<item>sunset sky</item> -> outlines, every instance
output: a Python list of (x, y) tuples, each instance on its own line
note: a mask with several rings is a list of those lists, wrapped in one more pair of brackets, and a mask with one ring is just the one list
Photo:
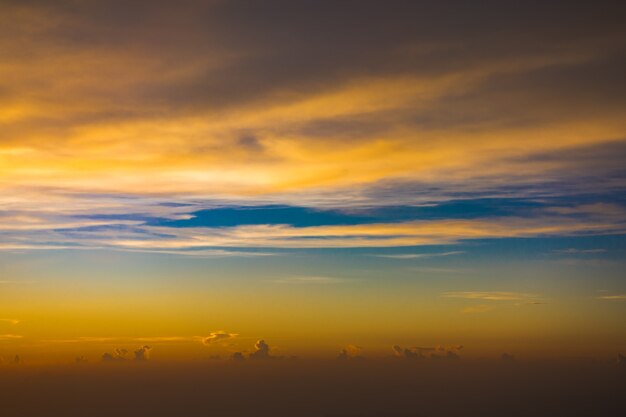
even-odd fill
[(148, 345), (152, 361), (183, 361), (258, 355), (313, 358), (402, 356), (406, 346), (413, 354), (456, 355), (465, 358), (499, 357), (504, 352), (523, 358), (613, 357), (626, 350), (626, 48), (625, 12), (616, 2), (583, 7), (572, 3), (492, 1), (182, 1), (0, 0), (0, 355), (5, 365), (17, 355), (27, 364), (71, 362), (78, 356), (97, 363), (106, 354), (131, 358)]

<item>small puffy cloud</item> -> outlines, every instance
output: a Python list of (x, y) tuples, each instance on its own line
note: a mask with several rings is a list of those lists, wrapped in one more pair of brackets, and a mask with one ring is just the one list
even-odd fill
[(128, 350), (124, 348), (117, 348), (119, 349), (115, 349), (114, 353), (115, 352), (117, 356), (123, 357), (127, 355), (128, 354)]
[(149, 355), (151, 350), (151, 346), (145, 345), (134, 351), (134, 360), (137, 361), (144, 361), (149, 359)]
[(126, 349), (122, 348), (120, 349), (118, 348), (113, 351), (113, 353), (105, 352), (102, 356), (102, 361), (108, 362), (111, 361), (122, 361), (126, 360), (126, 355), (127, 357), (128, 352)]
[[(275, 356), (271, 354), (271, 347), (263, 339), (259, 339), (254, 345), (254, 351), (248, 354), (248, 358), (252, 360), (275, 359), (283, 359), (283, 356)], [(247, 351), (237, 351), (232, 353), (230, 357), (231, 360), (242, 361), (246, 359), (245, 354), (243, 353)]]
[(226, 332), (222, 330), (212, 332), (207, 336), (202, 339), (202, 343), (207, 346), (227, 341), (234, 338), (238, 336), (238, 334)]
[(403, 348), (398, 345), (394, 345), (392, 348), (396, 357), (410, 360), (423, 359), (460, 359), (458, 352), (463, 349), (463, 345), (428, 347), (413, 347)]
[[(270, 353), (271, 348), (265, 341), (261, 339), (256, 342), (254, 348), (255, 348), (254, 352), (250, 353), (249, 356), (250, 359), (283, 359), (283, 356), (275, 356)], [(290, 358), (295, 358), (294, 356)]]
[(360, 354), (364, 348), (356, 345), (350, 344), (341, 349), (339, 355), (338, 353), (337, 359), (341, 360), (354, 359), (360, 359), (364, 358)]
[(270, 359), (275, 358), (270, 355), (270, 347), (264, 340), (260, 339), (255, 344), (255, 351), (249, 354), (249, 359)]
[(410, 360), (417, 359), (422, 359), (425, 357), (419, 353), (421, 352), (419, 352), (410, 348), (402, 348), (402, 347), (398, 345), (394, 345), (393, 347), (394, 355), (399, 358), (410, 359)]
[(116, 355), (106, 352), (102, 355), (102, 361), (108, 362), (109, 361), (116, 361), (125, 360), (125, 358), (116, 356)]
[[(122, 348), (116, 348), (112, 353), (106, 352), (101, 356), (102, 361), (108, 362), (115, 361), (126, 361), (129, 353), (128, 349)], [(138, 361), (144, 361), (149, 359), (149, 355), (151, 350), (151, 347), (147, 345), (144, 345), (133, 351), (133, 360)]]

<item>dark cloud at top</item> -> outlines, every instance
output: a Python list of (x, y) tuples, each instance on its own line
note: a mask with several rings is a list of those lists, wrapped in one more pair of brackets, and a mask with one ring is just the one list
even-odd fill
[[(335, 86), (355, 77), (418, 74), (429, 75), (486, 65), (504, 59), (521, 59), (569, 50), (615, 55), (615, 45), (622, 44), (624, 11), (614, 2), (599, 2), (592, 7), (566, 2), (533, 2), (489, 1), (478, 3), (455, 1), (296, 1), (271, 0), (267, 1), (187, 1), (174, 3), (162, 1), (108, 2), (5, 2), (3, 9), (36, 10), (58, 23), (42, 29), (38, 36), (23, 39), (27, 43), (61, 46), (65, 51), (92, 47), (95, 54), (111, 51), (135, 51), (140, 57), (161, 62), (166, 73), (174, 61), (177, 66), (196, 68), (179, 80), (134, 85), (131, 95), (140, 100), (157, 100), (171, 108), (184, 107), (222, 107), (250, 101), (278, 92), (287, 92), (291, 95)], [(566, 85), (581, 84), (587, 93), (621, 100), (619, 93), (603, 87), (618, 79), (623, 63), (614, 63), (610, 74), (600, 77), (581, 68), (569, 76), (552, 79)], [(217, 64), (206, 61), (214, 55), (225, 57)], [(544, 83), (536, 87), (560, 88), (558, 83)]]
[[(597, 41), (606, 47), (609, 54), (622, 30), (618, 25), (620, 15), (613, 7), (600, 5), (590, 10), (572, 5), (536, 3), (488, 2), (479, 5), (462, 2), (426, 2), (402, 1), (381, 3), (376, 1), (342, 2), (236, 2), (220, 3), (204, 12), (209, 24), (193, 26), (188, 32), (194, 39), (172, 45), (176, 51), (198, 41), (200, 49), (218, 44), (241, 53), (230, 62), (218, 68), (209, 68), (196, 76), (156, 92), (154, 98), (165, 99), (186, 106), (226, 106), (261, 98), (268, 94), (288, 91), (292, 95), (333, 87), (350, 79), (367, 76), (431, 75), (479, 67), (507, 59), (525, 59), (544, 54), (559, 53), (565, 48), (590, 52)], [(606, 84), (619, 80), (619, 63), (612, 73), (600, 79), (582, 68), (552, 85), (568, 87), (582, 84), (588, 92), (618, 98), (618, 94), (606, 89), (589, 89), (596, 83)], [(516, 90), (518, 85), (533, 86), (523, 79), (512, 86)], [(194, 24), (197, 20), (186, 16)]]

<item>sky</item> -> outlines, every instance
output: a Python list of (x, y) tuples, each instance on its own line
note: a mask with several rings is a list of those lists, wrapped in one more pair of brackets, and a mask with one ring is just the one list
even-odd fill
[(500, 358), (503, 353), (520, 358), (612, 358), (626, 350), (626, 235), (626, 38), (624, 9), (615, 3), (481, 1), (184, 1), (0, 0), (0, 355), (5, 363), (41, 364), (109, 360), (196, 361), (214, 358), (460, 358)]

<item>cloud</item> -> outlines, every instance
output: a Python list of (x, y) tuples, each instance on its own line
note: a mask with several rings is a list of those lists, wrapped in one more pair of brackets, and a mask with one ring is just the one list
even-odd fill
[(254, 349), (256, 350), (249, 355), (250, 359), (266, 359), (271, 358), (270, 353), (270, 348), (268, 344), (263, 340), (258, 340), (255, 344)]
[(48, 339), (44, 342), (51, 343), (96, 343), (109, 342), (123, 340), (123, 338), (115, 337), (100, 337), (89, 336), (85, 337), (79, 337), (64, 339)]
[[(265, 205), (219, 211), (229, 225), (221, 227), (183, 226), (166, 219), (194, 216), (206, 205), (214, 203), (189, 199), (190, 203), (173, 204), (140, 196), (125, 198), (111, 196), (94, 198), (76, 193), (74, 197), (53, 199), (46, 209), (28, 199), (8, 205), (12, 212), (28, 211), (28, 215), (11, 214), (4, 223), (0, 220), (3, 241), (0, 251), (57, 250), (110, 250), (194, 257), (253, 257), (281, 254), (275, 249), (288, 248), (311, 248), (392, 247), (458, 244), (477, 239), (518, 238), (538, 238), (554, 236), (582, 236), (620, 232), (626, 229), (622, 216), (615, 214), (615, 209), (585, 209), (579, 214), (571, 214), (572, 208), (553, 210), (548, 206), (517, 199), (515, 203), (502, 199), (488, 204), (479, 200), (443, 202), (426, 207), (352, 207), (353, 214), (337, 214), (348, 208), (328, 210), (320, 217), (321, 225), (311, 222), (296, 226), (274, 223), (281, 220), (266, 213), (262, 220), (272, 224), (237, 224), (237, 211), (272, 211)], [(374, 255), (388, 258), (413, 259), (454, 256), (464, 251), (449, 251), (437, 253), (407, 253)], [(354, 205), (361, 197), (351, 196), (347, 199), (335, 200), (334, 204)], [(291, 207), (283, 210), (299, 210), (295, 220), (302, 222), (307, 218), (301, 208)], [(281, 199), (301, 198), (299, 195), (283, 195)], [(124, 213), (124, 209), (137, 210), (137, 214)], [(519, 210), (529, 204), (536, 208)], [(345, 223), (336, 224), (338, 215)], [(321, 210), (306, 209), (313, 213)]]
[(15, 325), (19, 324), (21, 321), (22, 320), (14, 319), (8, 319), (4, 318), (6, 319), (0, 319), (0, 322), (6, 322), (10, 324)]
[(195, 339), (191, 337), (179, 336), (154, 336), (150, 337), (141, 337), (133, 338), (132, 341), (143, 342), (161, 343), (176, 342), (184, 342), (193, 340)]
[(149, 345), (145, 345), (134, 351), (134, 360), (137, 361), (145, 361), (149, 359), (149, 356), (152, 349)]
[(505, 352), (501, 354), (501, 360), (505, 362), (513, 362), (516, 360), (515, 356), (512, 355)]
[(226, 332), (222, 330), (212, 332), (207, 336), (202, 339), (202, 343), (208, 346), (214, 344), (218, 343), (222, 343), (232, 339), (238, 336), (238, 334)]
[[(129, 353), (128, 349), (122, 348), (116, 348), (113, 353), (105, 352), (101, 357), (102, 361), (108, 362), (115, 361), (126, 361)], [(133, 361), (145, 361), (149, 359), (149, 356), (152, 349), (149, 345), (144, 345), (133, 351)]]
[(558, 253), (569, 254), (590, 254), (603, 253), (607, 251), (608, 250), (600, 248), (592, 249), (582, 249), (572, 248), (568, 248), (566, 249), (556, 250), (554, 251)]
[(283, 356), (275, 356), (270, 354), (270, 347), (264, 340), (260, 339), (255, 343), (254, 348), (255, 350), (248, 355), (249, 359), (259, 360), (266, 359), (281, 359)]
[(241, 352), (235, 352), (231, 355), (231, 359), (235, 361), (244, 361), (245, 359), (245, 357), (243, 353)]
[(361, 356), (361, 352), (363, 351), (363, 347), (352, 344), (350, 344), (341, 349), (337, 357), (338, 360), (359, 359), (363, 359), (363, 356)]
[(457, 255), (466, 253), (462, 251), (449, 251), (451, 252), (437, 253), (433, 253), (411, 254), (395, 254), (375, 255), (372, 256), (395, 259), (418, 259), (438, 257), (443, 257)]
[(463, 349), (463, 345), (447, 346), (425, 347), (414, 347), (404, 348), (398, 345), (394, 345), (392, 348), (395, 356), (399, 358), (410, 360), (424, 359), (443, 360), (441, 359), (450, 360), (460, 359), (458, 352)]
[[(3, 169), (1, 211), (10, 214), (0, 219), (4, 251), (63, 250), (89, 247), (189, 256), (253, 256), (211, 247), (383, 247), (437, 244), (468, 239), (623, 232), (623, 225), (609, 205), (556, 209), (551, 215), (595, 217), (565, 224), (550, 217), (536, 223), (516, 217), (460, 230), (458, 224), (432, 231), (431, 225), (406, 223), (386, 234), (378, 227), (309, 229), (305, 233), (287, 228), (198, 229), (188, 234), (147, 228), (146, 223), (156, 218), (183, 219), (202, 205), (264, 202), (342, 207), (431, 203), (436, 200), (469, 195), (535, 197), (600, 191), (609, 197), (624, 189), (624, 147), (623, 30), (616, 5), (607, 5), (590, 12), (588, 8), (545, 5), (541, 9), (508, 1), (487, 5), (363, 1), (358, 8), (346, 2), (315, 2), (297, 6), (269, 0), (261, 13), (253, 2), (192, 2), (185, 11), (164, 2), (110, 5), (106, 14), (94, 3), (3, 2), (0, 8), (0, 49), (6, 54), (0, 66), (3, 79), (0, 85), (0, 159)], [(133, 213), (134, 219), (79, 217), (88, 214), (108, 216)], [(395, 255), (399, 259), (412, 259), (414, 253)]]
[(321, 276), (299, 276), (295, 277), (291, 277), (279, 279), (272, 280), (272, 282), (279, 284), (301, 284), (306, 285), (310, 284), (313, 285), (318, 284), (322, 285), (331, 284), (337, 284), (346, 282), (346, 280), (341, 278)]
[(424, 357), (419, 351), (411, 349), (412, 348), (402, 348), (402, 347), (398, 345), (394, 345), (393, 347), (394, 355), (401, 358), (413, 360), (414, 359), (423, 359)]
[(459, 346), (444, 347), (442, 346), (437, 347), (434, 352), (430, 354), (430, 359), (442, 360), (440, 359), (447, 360), (455, 360), (460, 358), (458, 352), (464, 347), (459, 345)]
[[(175, 228), (152, 226), (145, 226), (139, 229), (149, 236), (130, 235), (126, 238), (118, 232), (116, 238), (102, 241), (101, 245), (127, 250), (175, 250), (212, 247), (314, 248), (389, 247), (451, 244), (474, 239), (482, 239), (589, 235), (601, 233), (615, 233), (626, 227), (608, 219), (580, 219), (545, 217), (528, 218), (514, 217), (484, 219), (460, 219), (332, 226), (292, 227), (283, 225), (262, 225), (240, 226), (225, 228)], [(93, 239), (102, 239), (102, 235), (97, 235)]]
[(626, 294), (615, 294), (613, 295), (606, 295), (598, 296), (597, 298), (599, 299), (613, 301), (625, 301), (626, 299)]
[(108, 362), (111, 361), (122, 361), (126, 360), (126, 356), (128, 355), (128, 350), (123, 348), (117, 348), (112, 352), (114, 353), (105, 352), (101, 357), (102, 361)]
[(0, 340), (11, 340), (22, 339), (23, 337), (22, 335), (10, 334), (0, 334)]
[(474, 300), (497, 301), (514, 301), (530, 303), (534, 304), (540, 301), (542, 295), (531, 293), (505, 292), (500, 291), (458, 291), (454, 292), (446, 292), (441, 294), (442, 297), (451, 298), (456, 298)]

